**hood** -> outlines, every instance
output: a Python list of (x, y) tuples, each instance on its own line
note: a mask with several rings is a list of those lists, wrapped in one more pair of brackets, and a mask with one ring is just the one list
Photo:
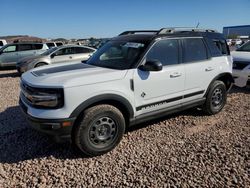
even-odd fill
[(29, 60), (30, 62), (36, 59), (44, 57), (45, 56), (40, 55), (36, 55), (34, 56), (30, 56), (23, 58), (18, 62), (16, 63), (19, 64), (24, 64), (28, 62)]
[(250, 62), (250, 52), (238, 51), (234, 51), (232, 52), (231, 53), (231, 54), (233, 58), (234, 61), (243, 61)]
[(39, 68), (34, 69), (23, 74), (22, 79), (26, 82), (35, 87), (37, 86), (58, 87), (73, 87), (82, 85), (93, 84), (110, 81), (118, 80), (123, 78), (126, 74), (127, 70), (118, 70), (99, 67), (94, 66), (82, 63), (73, 64), (51, 65)]

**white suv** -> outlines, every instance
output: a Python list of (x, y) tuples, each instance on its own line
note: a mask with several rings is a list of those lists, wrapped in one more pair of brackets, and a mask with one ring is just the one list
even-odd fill
[(230, 88), (233, 81), (231, 74), (232, 70), (231, 58), (226, 41), (221, 34), (211, 30), (180, 29), (169, 28), (165, 29), (145, 31), (127, 31), (112, 39), (97, 51), (88, 61), (81, 64), (53, 66), (34, 69), (22, 75), (21, 84), (20, 105), (33, 127), (43, 132), (55, 136), (58, 142), (69, 138), (83, 153), (91, 156), (100, 155), (113, 149), (120, 141), (127, 127), (174, 112), (194, 107), (202, 107), (207, 114), (215, 114), (221, 111), (226, 102), (227, 92)]
[(240, 87), (250, 86), (250, 41), (249, 41), (236, 50), (237, 51), (232, 52), (233, 62), (233, 76), (235, 80), (235, 85), (239, 86)]

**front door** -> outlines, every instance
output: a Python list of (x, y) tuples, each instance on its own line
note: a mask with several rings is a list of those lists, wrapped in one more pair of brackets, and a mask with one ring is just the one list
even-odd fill
[(184, 86), (185, 74), (184, 68), (182, 64), (180, 64), (179, 52), (180, 50), (179, 39), (165, 39), (158, 41), (154, 44), (145, 57), (144, 62), (151, 60), (157, 60), (161, 62), (164, 68), (160, 71), (154, 72), (143, 71), (138, 68), (134, 73), (134, 82), (135, 98), (136, 110), (138, 114), (145, 113), (161, 109), (179, 105), (182, 98)]

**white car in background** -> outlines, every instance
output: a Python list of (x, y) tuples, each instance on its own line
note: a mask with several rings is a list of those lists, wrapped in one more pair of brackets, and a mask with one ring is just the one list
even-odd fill
[(248, 85), (250, 85), (250, 41), (249, 41), (243, 45), (235, 51), (234, 50), (231, 54), (233, 58), (233, 76), (235, 80), (235, 85), (240, 87), (244, 87)]
[(7, 42), (7, 41), (2, 39), (0, 39), (0, 48), (1, 48), (8, 43)]

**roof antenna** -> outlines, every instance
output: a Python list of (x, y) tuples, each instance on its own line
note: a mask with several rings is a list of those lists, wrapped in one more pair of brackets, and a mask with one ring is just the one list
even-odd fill
[(196, 26), (196, 28), (198, 28), (200, 24), (200, 22), (198, 22)]

